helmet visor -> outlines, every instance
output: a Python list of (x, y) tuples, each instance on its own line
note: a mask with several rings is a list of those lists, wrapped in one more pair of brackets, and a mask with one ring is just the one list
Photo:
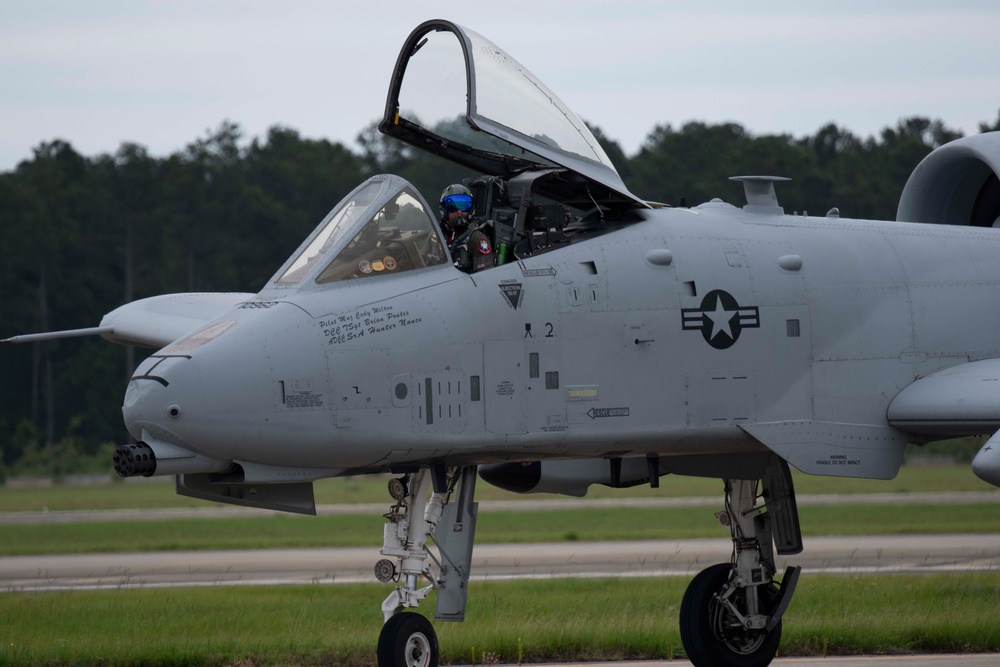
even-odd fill
[(458, 211), (467, 212), (471, 210), (473, 206), (473, 200), (471, 196), (466, 194), (456, 194), (445, 197), (441, 202), (442, 207), (446, 213), (450, 213)]

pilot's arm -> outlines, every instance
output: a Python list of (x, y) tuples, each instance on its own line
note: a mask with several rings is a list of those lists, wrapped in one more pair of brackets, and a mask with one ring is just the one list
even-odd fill
[(470, 266), (469, 271), (474, 272), (494, 266), (493, 251), (493, 247), (489, 237), (484, 231), (481, 226), (474, 231), (470, 235), (466, 244), (466, 250), (468, 254)]

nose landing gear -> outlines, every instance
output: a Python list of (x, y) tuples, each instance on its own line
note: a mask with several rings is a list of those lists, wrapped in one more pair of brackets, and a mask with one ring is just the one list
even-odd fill
[[(474, 495), (477, 471), (475, 467), (447, 470), (439, 467), (408, 474), (405, 478), (390, 480), (389, 492), (396, 502), (385, 516), (384, 539), (381, 555), (387, 556), (375, 565), (375, 575), (381, 582), (396, 581), (398, 585), (382, 604), (385, 623), (380, 634), (377, 651), (378, 667), (437, 667), (439, 660), (438, 640), (432, 625), (424, 616), (407, 610), (418, 606), (433, 589), (437, 591), (436, 620), (459, 621), (464, 620), (477, 511)], [(435, 544), (441, 557), (436, 557), (427, 547), (430, 540)], [(420, 577), (428, 580), (429, 586), (417, 588)], [(457, 491), (457, 499), (450, 502)]]

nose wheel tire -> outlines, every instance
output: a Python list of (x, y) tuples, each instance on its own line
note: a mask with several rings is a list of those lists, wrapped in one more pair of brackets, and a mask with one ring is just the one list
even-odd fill
[(377, 663), (379, 667), (439, 667), (439, 649), (436, 634), (430, 622), (422, 615), (410, 612), (403, 612), (393, 616), (385, 623), (379, 636), (377, 652)]
[[(715, 596), (728, 583), (732, 567), (729, 563), (723, 563), (706, 568), (693, 579), (685, 592), (680, 609), (680, 630), (683, 645), (689, 659), (695, 667), (765, 667), (770, 664), (777, 652), (781, 636), (781, 621), (770, 631), (744, 628), (727, 608), (716, 601)], [(761, 585), (759, 593), (763, 609), (773, 602), (775, 596), (772, 590)]]

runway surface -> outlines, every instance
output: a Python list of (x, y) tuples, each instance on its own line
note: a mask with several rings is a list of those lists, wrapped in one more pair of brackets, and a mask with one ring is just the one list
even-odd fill
[[(336, 584), (374, 582), (373, 565), (380, 558), (377, 547), (327, 548), (19, 556), (0, 558), (0, 590), (15, 591), (236, 585)], [(709, 539), (611, 542), (567, 542), (536, 544), (485, 544), (474, 547), (473, 580), (586, 577), (690, 576), (711, 564), (730, 560), (732, 543), (727, 539)], [(1000, 571), (1000, 535), (950, 535), (817, 537), (806, 539), (803, 554), (778, 557), (779, 569), (787, 565), (801, 565), (806, 573), (917, 573), (979, 571)]]
[[(1000, 654), (963, 654), (959, 655), (880, 656), (862, 656), (839, 658), (777, 658), (771, 664), (775, 667), (871, 667), (875, 664), (879, 667), (996, 667), (1000, 662)], [(558, 667), (687, 667), (692, 664), (684, 658), (672, 661), (650, 661), (603, 663), (560, 663)], [(549, 665), (526, 665), (522, 667), (552, 667)]]

